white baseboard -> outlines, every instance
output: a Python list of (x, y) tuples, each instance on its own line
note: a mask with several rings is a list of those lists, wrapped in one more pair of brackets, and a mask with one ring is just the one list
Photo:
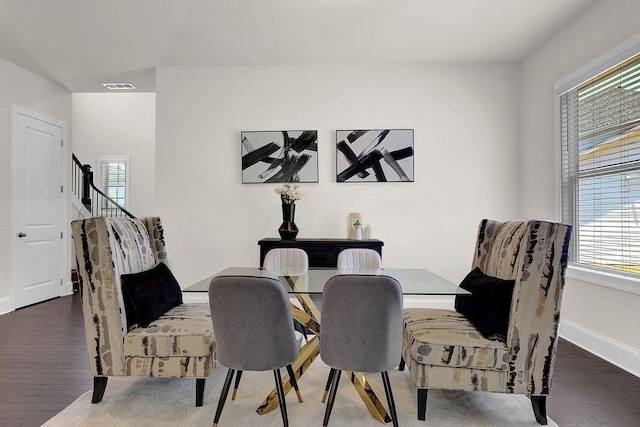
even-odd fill
[(448, 296), (444, 297), (422, 296), (414, 295), (408, 295), (403, 297), (403, 308), (422, 308), (443, 309), (447, 309), (454, 310), (454, 297)]
[(1, 315), (14, 311), (14, 308), (11, 300), (9, 296), (2, 298), (0, 298), (0, 315)]
[(70, 281), (67, 282), (61, 286), (61, 291), (60, 296), (64, 296), (68, 295), (73, 294), (73, 283)]
[(207, 303), (209, 302), (208, 297), (208, 293), (206, 292), (183, 292), (182, 295), (183, 299), (183, 303), (202, 303), (206, 302)]
[(583, 327), (575, 323), (565, 320), (561, 320), (559, 330), (559, 335), (563, 338), (605, 360), (640, 378), (640, 351)]

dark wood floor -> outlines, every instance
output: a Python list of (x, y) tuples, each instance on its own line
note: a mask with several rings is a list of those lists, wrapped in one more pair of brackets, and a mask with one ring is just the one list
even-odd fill
[(59, 412), (92, 387), (92, 379), (88, 370), (88, 361), (79, 295), (73, 295), (52, 300), (25, 308), (0, 316), (0, 427), (25, 426), (39, 426)]
[[(39, 426), (70, 404), (79, 396), (92, 388), (92, 379), (89, 372), (79, 296), (73, 295), (52, 300), (0, 316), (0, 427), (29, 426)], [(552, 394), (548, 401), (548, 415), (560, 426), (582, 427), (591, 426), (640, 426), (640, 379), (598, 358), (562, 339), (559, 343)]]
[(640, 379), (576, 346), (564, 340), (560, 340), (557, 354), (551, 395), (547, 400), (547, 413), (560, 426), (580, 427), (603, 426), (629, 427), (640, 426)]

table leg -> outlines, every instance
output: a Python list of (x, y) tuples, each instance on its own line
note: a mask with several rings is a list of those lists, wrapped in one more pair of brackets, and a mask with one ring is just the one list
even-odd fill
[[(320, 350), (319, 344), (319, 339), (316, 335), (302, 347), (296, 359), (292, 365), (293, 370), (296, 376), (296, 380), (298, 380), (319, 354)], [(275, 387), (267, 397), (256, 410), (258, 414), (262, 415), (278, 408), (279, 404), (277, 392)], [(291, 388), (288, 374), (282, 379), (285, 396)]]
[(302, 306), (304, 311), (317, 321), (320, 322), (320, 313), (314, 302), (311, 299), (309, 295), (303, 294), (294, 294)]
[(344, 373), (349, 379), (353, 385), (373, 417), (380, 422), (387, 423), (392, 421), (381, 401), (380, 401), (368, 382), (363, 373), (345, 371)]
[(311, 330), (317, 335), (319, 334), (320, 326), (316, 320), (307, 313), (299, 308), (291, 302), (291, 308), (293, 317), (299, 322), (306, 326)]

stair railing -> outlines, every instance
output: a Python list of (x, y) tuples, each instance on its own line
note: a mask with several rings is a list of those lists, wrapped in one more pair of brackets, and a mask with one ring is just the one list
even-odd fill
[(93, 172), (90, 165), (86, 164), (82, 164), (76, 156), (72, 154), (73, 163), (72, 176), (72, 190), (73, 194), (91, 214), (93, 216), (98, 216), (121, 217), (127, 216), (131, 218), (136, 218), (132, 214), (105, 193), (100, 189), (96, 187), (93, 181)]

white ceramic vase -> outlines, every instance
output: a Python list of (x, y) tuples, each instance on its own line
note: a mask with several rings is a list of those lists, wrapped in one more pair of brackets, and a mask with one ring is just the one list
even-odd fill
[(363, 233), (362, 226), (358, 225), (360, 226), (355, 226), (355, 232), (354, 239), (357, 240), (363, 240)]

